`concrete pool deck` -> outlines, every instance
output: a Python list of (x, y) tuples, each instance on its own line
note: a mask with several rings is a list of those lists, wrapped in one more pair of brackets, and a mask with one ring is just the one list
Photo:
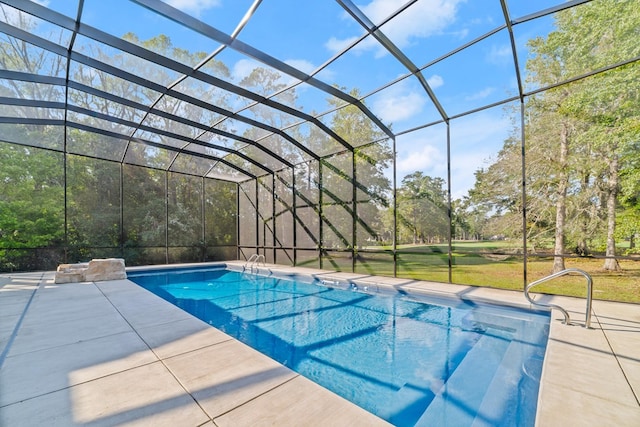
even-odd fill
[[(277, 363), (127, 280), (54, 285), (52, 272), (39, 273), (0, 274), (0, 426), (144, 425), (163, 426), (245, 426), (264, 425), (381, 426), (387, 423)], [(561, 314), (554, 310), (540, 391), (537, 420), (538, 426), (640, 426), (640, 305), (594, 301), (592, 329), (563, 325)], [(521, 292), (379, 277), (268, 265), (273, 271), (309, 273), (328, 279), (349, 280), (391, 285), (402, 290), (501, 302), (528, 307)], [(545, 298), (566, 308), (576, 324), (584, 321), (585, 300), (563, 297)]]

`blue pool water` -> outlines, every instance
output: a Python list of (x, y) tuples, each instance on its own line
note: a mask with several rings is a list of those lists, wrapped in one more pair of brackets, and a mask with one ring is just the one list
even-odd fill
[(266, 277), (220, 269), (208, 270), (170, 270), (129, 273), (129, 279), (190, 313), (380, 417), (398, 426), (441, 425), (533, 426), (542, 364), (548, 335), (549, 313), (458, 300), (376, 292), (345, 283), (328, 285), (309, 278)]

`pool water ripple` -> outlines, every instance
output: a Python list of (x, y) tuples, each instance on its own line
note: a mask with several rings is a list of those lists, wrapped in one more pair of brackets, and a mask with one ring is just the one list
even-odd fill
[(185, 273), (176, 272), (130, 275), (130, 279), (188, 312), (373, 413), (399, 426), (428, 425), (534, 425), (539, 378), (548, 334), (549, 314), (504, 307), (428, 298), (423, 296), (374, 294), (325, 286), (313, 281), (292, 281), (284, 278), (253, 276), (234, 271), (216, 270)]

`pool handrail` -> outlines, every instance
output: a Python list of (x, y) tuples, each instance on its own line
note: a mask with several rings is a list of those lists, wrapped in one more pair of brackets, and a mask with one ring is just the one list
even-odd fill
[(571, 325), (569, 313), (565, 309), (558, 305), (549, 303), (543, 303), (535, 301), (529, 294), (529, 290), (533, 287), (544, 282), (572, 273), (577, 273), (583, 275), (587, 281), (586, 311), (584, 328), (590, 329), (591, 320), (593, 285), (592, 277), (585, 271), (575, 268), (568, 268), (535, 281), (527, 285), (524, 290), (525, 298), (533, 305), (543, 306), (557, 309), (563, 313), (564, 317), (564, 324)]
[(256, 259), (253, 264), (257, 266), (259, 265), (260, 261), (261, 259), (262, 261), (262, 265), (265, 266), (266, 266), (266, 260), (265, 255), (261, 254), (257, 254), (259, 255), (256, 258)]
[(245, 263), (244, 266), (245, 268), (251, 263), (255, 262), (259, 255), (257, 254), (252, 254), (249, 258)]
[(261, 259), (262, 261), (262, 265), (266, 267), (266, 260), (264, 255), (262, 254), (254, 254), (250, 256), (250, 257), (245, 263), (243, 267), (243, 271), (244, 271), (249, 267), (250, 272), (254, 272), (253, 271), (254, 266), (258, 267)]

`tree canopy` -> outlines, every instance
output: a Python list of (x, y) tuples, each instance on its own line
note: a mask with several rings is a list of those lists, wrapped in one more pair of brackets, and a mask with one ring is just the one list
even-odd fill
[[(555, 17), (556, 28), (546, 36), (529, 41), (530, 57), (526, 65), (531, 84), (551, 88), (528, 98), (525, 107), (525, 151), (527, 220), (527, 238), (534, 242), (554, 241), (555, 271), (564, 268), (563, 255), (573, 253), (584, 255), (597, 251), (606, 254), (604, 269), (617, 269), (615, 239), (634, 240), (637, 233), (637, 208), (638, 142), (640, 138), (640, 97), (637, 83), (640, 79), (640, 66), (635, 62), (590, 76), (590, 72), (614, 63), (640, 55), (639, 34), (640, 12), (633, 1), (593, 2), (557, 13)], [(510, 139), (506, 141), (495, 162), (487, 168), (476, 172), (477, 181), (469, 196), (474, 206), (484, 206), (502, 226), (506, 235), (518, 235), (518, 219), (522, 211), (519, 183), (520, 129), (515, 125)], [(553, 87), (558, 81), (579, 78), (569, 84)]]

